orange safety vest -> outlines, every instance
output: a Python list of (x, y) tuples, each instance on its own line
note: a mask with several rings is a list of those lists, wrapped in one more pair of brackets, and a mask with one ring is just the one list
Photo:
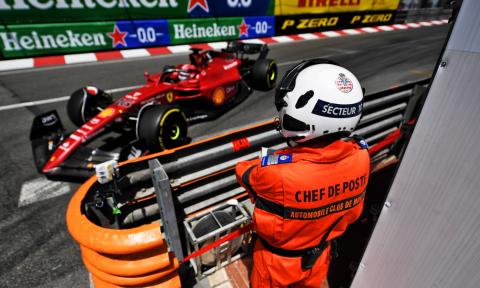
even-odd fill
[(249, 161), (241, 162), (236, 165), (236, 174), (238, 182), (246, 189), (255, 205), (253, 220), (257, 235), (271, 246), (286, 250), (303, 250), (318, 246), (325, 233), (333, 226), (326, 240), (336, 238), (344, 232), (349, 224), (357, 220), (362, 210), (364, 197), (369, 175), (370, 163), (368, 151), (354, 141), (348, 141), (338, 140), (324, 147), (306, 146), (301, 145), (276, 152), (272, 155)]

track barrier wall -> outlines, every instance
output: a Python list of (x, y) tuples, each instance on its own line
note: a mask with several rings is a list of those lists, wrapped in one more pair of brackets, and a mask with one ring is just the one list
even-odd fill
[(10, 59), (27, 57), (125, 49), (195, 43), (270, 37), (273, 36), (392, 24), (418, 20), (447, 18), (450, 10), (438, 9), (422, 9), (397, 11), (399, 0), (378, 1), (340, 0), (317, 1), (309, 0), (269, 0), (265, 1), (243, 0), (191, 0), (187, 1), (171, 0), (156, 0), (147, 2), (138, 0), (116, 0), (107, 2), (99, 0), (87, 1), (72, 1), (51, 0), (42, 2), (27, 0), (1, 0), (0, 5), (0, 59)]
[[(285, 141), (275, 129), (275, 122), (268, 121), (174, 149), (121, 163), (119, 184), (121, 195), (130, 195), (125, 205), (121, 207), (122, 215), (120, 229), (109, 227), (101, 227), (96, 220), (89, 218), (85, 213), (84, 204), (100, 186), (96, 181), (96, 176), (91, 178), (81, 186), (70, 201), (67, 211), (67, 225), (71, 235), (80, 246), (83, 260), (87, 269), (91, 274), (95, 287), (179, 287), (178, 267), (186, 252), (185, 233), (182, 229), (182, 222), (229, 200), (247, 201), (248, 197), (244, 189), (237, 184), (234, 173), (234, 167), (237, 162), (258, 157), (261, 147), (280, 149), (286, 147)], [(353, 133), (364, 137), (376, 154), (372, 156), (372, 166), (387, 161), (392, 157), (391, 147), (394, 141), (398, 141), (398, 137), (391, 136), (399, 133), (399, 125), (411, 116), (412, 107), (423, 87), (428, 84), (429, 78), (421, 81), (400, 86), (394, 89), (365, 95), (363, 114), (358, 129)], [(162, 204), (169, 207), (167, 213), (172, 216), (169, 223), (178, 232), (172, 232), (172, 227), (164, 227), (159, 216), (159, 205), (156, 196), (158, 192), (172, 193), (172, 204)], [(162, 188), (158, 184), (154, 189), (150, 160), (160, 163), (167, 186)], [(135, 208), (126, 209), (129, 205)], [(171, 233), (180, 236), (172, 237)], [(178, 257), (174, 257), (175, 249)]]

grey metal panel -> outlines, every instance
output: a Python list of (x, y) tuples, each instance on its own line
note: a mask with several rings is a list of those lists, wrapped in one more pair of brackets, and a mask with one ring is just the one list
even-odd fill
[(480, 63), (480, 54), (462, 52), (472, 48), (471, 39), (479, 39), (478, 18), (480, 11), (480, 0), (465, 1), (459, 16), (457, 33), (464, 33), (470, 37), (452, 37), (450, 41), (459, 41), (449, 46), (456, 50), (446, 50), (443, 59), (449, 59), (447, 66), (439, 69), (434, 80), (426, 102), (375, 229), (352, 285), (353, 288), (374, 287), (463, 287), (480, 287), (480, 147), (480, 91), (479, 87)]
[[(480, 52), (480, 33), (478, 33), (478, 29), (480, 29), (480, 17), (477, 16), (480, 10), (480, 1), (463, 1), (461, 9), (461, 17), (458, 17), (457, 23), (456, 23), (446, 50), (458, 50), (472, 52)], [(470, 19), (466, 22), (465, 19)]]

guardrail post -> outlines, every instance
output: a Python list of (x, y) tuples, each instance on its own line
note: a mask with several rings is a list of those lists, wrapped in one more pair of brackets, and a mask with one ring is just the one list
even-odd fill
[(160, 162), (156, 159), (148, 160), (149, 167), (152, 172), (155, 191), (158, 205), (160, 211), (161, 221), (164, 231), (165, 239), (170, 250), (173, 251), (178, 260), (182, 261), (184, 257), (177, 222), (176, 212), (173, 200), (169, 178)]

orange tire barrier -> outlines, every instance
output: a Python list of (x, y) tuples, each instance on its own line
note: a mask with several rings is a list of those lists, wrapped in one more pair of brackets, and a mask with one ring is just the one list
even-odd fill
[(149, 251), (125, 255), (102, 254), (81, 245), (81, 250), (83, 258), (100, 270), (110, 274), (129, 277), (132, 276), (146, 274), (163, 269), (171, 265), (172, 260), (166, 249), (162, 248)]
[(101, 227), (91, 222), (81, 211), (82, 202), (91, 186), (95, 183), (96, 178), (92, 177), (79, 188), (70, 201), (67, 211), (66, 219), (68, 230), (75, 241), (79, 243), (82, 253), (82, 258), (87, 270), (91, 273), (93, 283), (96, 288), (141, 287), (181, 287), (180, 279), (177, 272), (179, 264), (177, 259), (168, 251), (161, 234), (159, 221), (129, 229), (110, 229)]

